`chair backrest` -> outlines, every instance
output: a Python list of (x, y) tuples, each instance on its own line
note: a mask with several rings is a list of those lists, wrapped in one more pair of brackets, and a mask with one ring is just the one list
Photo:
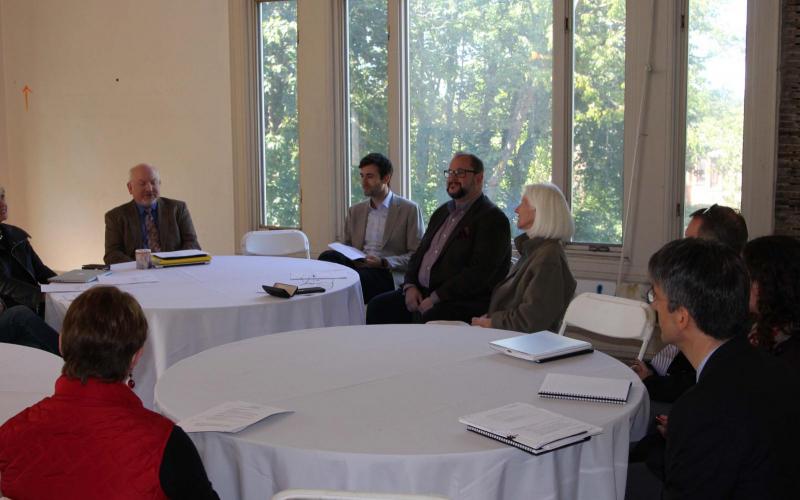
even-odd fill
[(593, 293), (583, 293), (574, 298), (567, 308), (559, 333), (564, 336), (567, 325), (575, 326), (585, 330), (613, 338), (630, 339), (639, 339), (643, 342), (637, 358), (642, 359), (649, 343), (653, 330), (655, 321), (653, 312), (648, 305), (641, 301)]
[(284, 256), (310, 258), (310, 247), (308, 239), (304, 233), (299, 230), (289, 229), (287, 230), (274, 230), (252, 231), (245, 234), (242, 239), (242, 254), (247, 255)]
[(447, 500), (447, 497), (431, 495), (382, 493), (360, 492), (352, 492), (335, 490), (319, 489), (289, 489), (276, 493), (271, 500)]

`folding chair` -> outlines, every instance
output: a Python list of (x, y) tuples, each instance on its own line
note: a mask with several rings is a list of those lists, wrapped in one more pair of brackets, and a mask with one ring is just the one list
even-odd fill
[(637, 357), (641, 360), (645, 353), (654, 329), (654, 314), (648, 305), (641, 301), (593, 293), (583, 293), (574, 298), (567, 309), (558, 335), (564, 335), (567, 325), (575, 326), (588, 331), (609, 337), (624, 339), (640, 339), (642, 344)]

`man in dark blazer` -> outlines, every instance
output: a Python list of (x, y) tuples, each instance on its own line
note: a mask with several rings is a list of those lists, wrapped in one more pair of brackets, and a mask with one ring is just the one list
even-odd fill
[(472, 317), (484, 314), (488, 309), (492, 289), (507, 273), (510, 265), (511, 247), (510, 225), (506, 215), (482, 193), (484, 173), (483, 163), (477, 156), (459, 151), (453, 158), (445, 175), (447, 179), (447, 191), (452, 200), (442, 205), (434, 212), (420, 245), (410, 259), (402, 289), (378, 295), (367, 306), (367, 324), (424, 322), (435, 320), (457, 320), (469, 322)]
[(795, 458), (800, 447), (800, 383), (789, 367), (780, 360), (751, 347), (746, 338), (750, 281), (744, 264), (736, 251), (715, 241), (691, 238), (670, 242), (650, 258), (649, 271), (653, 287), (648, 297), (659, 316), (662, 340), (677, 346), (697, 372), (697, 383), (675, 402), (668, 419), (660, 427), (666, 438), (666, 453), (664, 457), (664, 498), (699, 499), (777, 499), (794, 498), (800, 490), (800, 469)]
[(160, 181), (159, 171), (154, 167), (146, 164), (140, 164), (131, 168), (127, 187), (134, 200), (110, 210), (105, 215), (105, 264), (111, 264), (135, 260), (135, 250), (149, 247), (153, 252), (192, 249), (200, 249), (196, 234), (189, 211), (185, 202), (159, 197)]
[(328, 250), (319, 255), (319, 260), (334, 262), (352, 268), (359, 274), (364, 302), (368, 303), (375, 295), (396, 289), (394, 276), (404, 276), (410, 257), (417, 248), (424, 231), (424, 224), (420, 210), (417, 204), (392, 192), (390, 185), (393, 172), (391, 161), (381, 153), (370, 153), (360, 160), (359, 167), (362, 189), (368, 199), (349, 207), (345, 225), (344, 244), (360, 250), (367, 256), (363, 259), (353, 260), (335, 250)]
[[(647, 387), (651, 402), (655, 402), (659, 412), (668, 412), (669, 405), (663, 403), (672, 403), (695, 383), (695, 372), (683, 354), (672, 346), (667, 346), (657, 353), (649, 364), (636, 359), (631, 367), (639, 376)], [(685, 231), (685, 238), (700, 238), (714, 240), (733, 248), (740, 255), (749, 237), (745, 218), (735, 209), (720, 205), (714, 204), (707, 208), (699, 209), (690, 215), (690, 222)]]

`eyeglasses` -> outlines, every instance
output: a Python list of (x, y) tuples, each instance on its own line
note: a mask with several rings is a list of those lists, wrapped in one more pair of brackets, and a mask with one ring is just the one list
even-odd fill
[(707, 208), (702, 212), (701, 211), (701, 215), (706, 215), (713, 210), (719, 206), (715, 203), (716, 204), (713, 204)]
[(656, 299), (655, 294), (654, 287), (651, 286), (646, 293), (644, 297), (647, 303), (648, 304), (652, 304), (654, 303)]
[(447, 169), (443, 170), (443, 174), (447, 177), (453, 175), (458, 178), (462, 178), (466, 176), (466, 173), (477, 173), (477, 170), (472, 170), (460, 168), (459, 169), (453, 170)]

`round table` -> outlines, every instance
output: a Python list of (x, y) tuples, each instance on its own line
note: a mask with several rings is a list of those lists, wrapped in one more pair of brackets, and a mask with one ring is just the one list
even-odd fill
[[(210, 264), (136, 271), (134, 262), (112, 266), (112, 274), (101, 278), (101, 282), (114, 284), (133, 295), (141, 305), (149, 323), (149, 334), (144, 353), (133, 373), (136, 384), (135, 391), (146, 406), (152, 408), (154, 384), (168, 367), (180, 360), (210, 348), (238, 340), (303, 328), (364, 324), (365, 315), (360, 282), (357, 273), (343, 266), (314, 260), (281, 257), (243, 256), (214, 256)], [(48, 293), (46, 300), (46, 322), (59, 331), (67, 308), (79, 292), (66, 293)], [(269, 296), (260, 286), (276, 282), (295, 284), (302, 286), (320, 286), (326, 289), (325, 293), (297, 296), (287, 299)], [(118, 284), (138, 280), (157, 280), (153, 282)]]
[(37, 402), (45, 397), (53, 394), (56, 379), (60, 376), (63, 361), (60, 357), (45, 351), (29, 347), (10, 344), (0, 343), (0, 425), (27, 407)]
[[(644, 386), (627, 366), (600, 352), (538, 364), (504, 355), (489, 348), (488, 341), (513, 336), (513, 332), (458, 326), (420, 325), (379, 325), (306, 330), (238, 342), (215, 348), (175, 364), (161, 377), (156, 388), (156, 406), (176, 422), (227, 401), (248, 401), (295, 411), (268, 418), (236, 434), (192, 433), (214, 486), (223, 498), (263, 499), (285, 488), (322, 488), (403, 493), (435, 493), (452, 499), (527, 498), (559, 498), (624, 499), (629, 439), (638, 439), (645, 433), (649, 406)], [(581, 444), (536, 457), (468, 431), (458, 420), (459, 416), (499, 407), (518, 400), (603, 427), (604, 432)], [(626, 405), (545, 399), (538, 398), (537, 389), (548, 371), (627, 379), (634, 382)]]

